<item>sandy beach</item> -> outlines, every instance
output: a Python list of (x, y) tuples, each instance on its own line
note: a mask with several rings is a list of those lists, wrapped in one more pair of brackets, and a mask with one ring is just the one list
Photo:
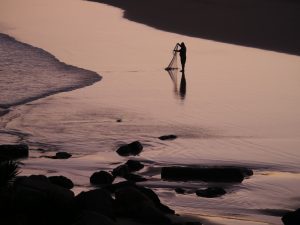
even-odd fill
[[(10, 111), (1, 117), (1, 143), (27, 143), (30, 148), (30, 157), (22, 162), (22, 175), (38, 174), (51, 175), (63, 175), (74, 181), (75, 186), (72, 190), (77, 194), (84, 190), (94, 189), (88, 179), (97, 170), (111, 171), (129, 159), (140, 160), (146, 167), (138, 173), (149, 180), (142, 184), (153, 189), (164, 203), (182, 215), (195, 217), (205, 225), (213, 224), (264, 225), (280, 225), (282, 213), (299, 207), (300, 168), (299, 163), (300, 108), (297, 103), (300, 97), (298, 76), (300, 68), (298, 29), (294, 29), (299, 19), (279, 31), (275, 29), (276, 20), (281, 20), (275, 14), (279, 8), (283, 10), (284, 24), (294, 17), (299, 3), (290, 0), (284, 8), (281, 1), (273, 1), (270, 8), (266, 1), (261, 10), (270, 9), (269, 20), (264, 20), (266, 14), (260, 13), (252, 22), (250, 14), (257, 10), (257, 3), (251, 8), (238, 4), (241, 14), (246, 14), (247, 30), (239, 19), (234, 24), (233, 1), (224, 13), (233, 16), (224, 21), (229, 32), (224, 32), (217, 24), (219, 20), (207, 20), (208, 16), (223, 9), (218, 3), (207, 1), (200, 14), (198, 2), (192, 1), (187, 6), (191, 13), (184, 20), (189, 26), (179, 23), (178, 13), (167, 14), (171, 20), (158, 20), (164, 15), (164, 5), (158, 9), (156, 19), (148, 14), (157, 2), (152, 0), (142, 5), (134, 1), (118, 2), (102, 1), (107, 4), (85, 1), (73, 0), (37, 1), (1, 0), (0, 19), (0, 32), (10, 35), (20, 41), (42, 49), (52, 54), (61, 62), (94, 72), (103, 76), (101, 81), (87, 87), (53, 95), (17, 106), (10, 107)], [(217, 198), (202, 198), (193, 194), (178, 194), (174, 190), (179, 187), (188, 190), (209, 187), (212, 183), (202, 182), (173, 182), (160, 180), (160, 169), (164, 166), (181, 166), (196, 166), (227, 165), (244, 166), (253, 170), (255, 174), (239, 184), (223, 185), (228, 194)], [(171, 77), (164, 69), (171, 59), (173, 46), (183, 40), (188, 47), (185, 80), (185, 94), (181, 94), (182, 74), (178, 71)], [(138, 140), (144, 145), (144, 149), (139, 156), (123, 157), (115, 153), (120, 145)], [(72, 153), (72, 158), (65, 160), (54, 160), (43, 156), (53, 156), (58, 150)], [(177, 139), (170, 141), (162, 141), (157, 138), (168, 134), (175, 134)], [(193, 16), (197, 16), (197, 23), (188, 22)], [(176, 1), (172, 6), (175, 12), (180, 1)], [(263, 21), (260, 28), (255, 25), (259, 19)], [(263, 34), (258, 31), (266, 27), (270, 27)]]
[(217, 1), (215, 0), (206, 1), (184, 0), (169, 0), (163, 1), (155, 0), (149, 1), (129, 0), (125, 1), (99, 0), (90, 0), (97, 2), (108, 4), (120, 8), (124, 11), (124, 18), (156, 28), (170, 32), (211, 40), (239, 45), (281, 52), (298, 55), (300, 54), (300, 33), (298, 28), (300, 25), (300, 18), (299, 14), (300, 6), (297, 1), (290, 0), (286, 1), (282, 0), (242, 0)]

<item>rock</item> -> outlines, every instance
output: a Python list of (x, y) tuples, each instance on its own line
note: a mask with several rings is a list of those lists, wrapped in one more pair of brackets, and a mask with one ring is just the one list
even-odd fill
[(250, 169), (235, 167), (182, 167), (177, 166), (173, 167), (163, 167), (161, 171), (161, 178), (165, 180), (177, 180), (184, 181), (195, 180), (199, 180), (207, 182), (242, 182), (247, 175), (253, 173)]
[(117, 167), (114, 170), (113, 168), (112, 175), (115, 177), (120, 176), (118, 177), (123, 177), (130, 173), (129, 170), (128, 165), (124, 164), (122, 165), (121, 165)]
[(163, 135), (165, 136), (160, 136), (159, 139), (162, 140), (173, 140), (177, 138), (177, 136), (175, 135)]
[(175, 192), (179, 194), (184, 194), (185, 192), (186, 191), (182, 188), (175, 188)]
[(117, 153), (122, 156), (137, 155), (141, 152), (143, 148), (142, 144), (138, 141), (136, 141), (129, 144), (125, 145), (124, 145), (118, 148)]
[(152, 200), (155, 206), (163, 212), (169, 214), (175, 214), (175, 211), (171, 209), (167, 206), (161, 203), (160, 199), (159, 198), (155, 192), (152, 189), (137, 185), (135, 185), (135, 189), (136, 188), (144, 194), (150, 199)]
[(0, 145), (0, 158), (8, 160), (21, 158), (25, 158), (28, 157), (29, 153), (29, 150), (28, 145), (22, 144), (16, 144), (14, 145)]
[(25, 177), (20, 177), (14, 182), (13, 193), (13, 197), (12, 204), (13, 212), (17, 215), (22, 215), (23, 221), (18, 222), (21, 224), (63, 224), (68, 224), (70, 220), (72, 220), (74, 212), (76, 211), (74, 205), (75, 200), (73, 192), (69, 190), (53, 184), (48, 180), (41, 179), (36, 176), (35, 178)]
[(144, 166), (140, 161), (134, 160), (129, 160), (125, 163), (128, 167), (130, 172), (135, 172), (140, 170), (144, 168)]
[(116, 207), (117, 211), (120, 216), (132, 218), (136, 219), (141, 222), (145, 223), (164, 224), (164, 225), (171, 224), (171, 220), (166, 216), (157, 208), (155, 206), (154, 202), (144, 194), (135, 187), (125, 187), (116, 191), (115, 195), (116, 201)]
[(86, 192), (82, 192), (75, 197), (76, 203), (76, 204), (80, 210), (83, 210), (94, 211), (110, 218), (114, 218), (114, 214), (113, 210), (114, 200), (108, 191), (104, 189), (94, 189), (96, 190), (91, 190)]
[(104, 185), (111, 184), (113, 182), (114, 178), (111, 174), (105, 171), (101, 171), (93, 173), (91, 177), (90, 178), (90, 183), (96, 185)]
[(140, 182), (147, 181), (147, 179), (139, 175), (135, 174), (134, 174), (128, 173), (130, 174), (125, 174), (127, 175), (123, 176), (126, 180), (134, 182)]
[(48, 178), (44, 175), (30, 175), (28, 178), (30, 179), (42, 181), (47, 182), (49, 182)]
[(219, 187), (209, 187), (209, 188), (198, 190), (196, 191), (196, 195), (199, 196), (208, 198), (212, 198), (221, 196), (225, 194), (226, 194), (226, 192), (223, 188)]
[(69, 179), (63, 176), (51, 176), (49, 177), (48, 178), (51, 183), (52, 183), (65, 188), (68, 189), (72, 189), (74, 186), (73, 182)]
[(300, 208), (296, 210), (295, 211), (286, 213), (281, 219), (284, 224), (287, 225), (299, 225), (300, 223)]
[(73, 224), (74, 225), (117, 225), (114, 221), (107, 217), (99, 213), (92, 211), (83, 211), (80, 215), (78, 221)]
[(135, 183), (131, 181), (126, 181), (128, 180), (124, 181), (123, 181), (116, 183), (104, 186), (103, 188), (111, 193), (115, 193), (118, 190), (126, 187), (130, 187), (135, 186)]
[(70, 153), (64, 152), (57, 152), (54, 158), (57, 159), (67, 159), (71, 157), (72, 155)]

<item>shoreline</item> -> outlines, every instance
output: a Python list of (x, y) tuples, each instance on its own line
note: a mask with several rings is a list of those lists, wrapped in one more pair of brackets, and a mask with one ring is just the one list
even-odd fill
[(49, 58), (54, 61), (55, 64), (63, 68), (63, 71), (74, 71), (74, 77), (76, 72), (89, 73), (90, 76), (89, 79), (83, 78), (80, 83), (75, 84), (71, 84), (56, 88), (53, 90), (49, 89), (49, 90), (45, 89), (45, 93), (41, 93), (36, 95), (21, 99), (11, 103), (0, 103), (0, 108), (4, 110), (0, 110), (0, 116), (6, 115), (9, 111), (9, 108), (21, 105), (43, 98), (63, 92), (67, 92), (86, 87), (92, 85), (97, 82), (101, 81), (102, 77), (97, 73), (93, 71), (85, 69), (65, 63), (61, 61), (56, 57), (50, 53), (43, 49), (17, 40), (16, 38), (4, 33), (0, 33), (3, 38), (13, 42), (26, 48), (26, 49), (30, 49)]
[(211, 0), (207, 1), (179, 0), (174, 1), (170, 0), (163, 1), (155, 0), (149, 1), (129, 0), (123, 1), (101, 0), (88, 0), (88, 1), (106, 4), (120, 8), (124, 11), (123, 17), (129, 20), (147, 25), (164, 31), (176, 33), (193, 37), (250, 47), (290, 54), (300, 56), (300, 31), (298, 28), (300, 25), (300, 4), (295, 1), (287, 1), (278, 0), (270, 1), (266, 0), (262, 2), (258, 0), (252, 1), (240, 1), (236, 0), (224, 1), (217, 1)]

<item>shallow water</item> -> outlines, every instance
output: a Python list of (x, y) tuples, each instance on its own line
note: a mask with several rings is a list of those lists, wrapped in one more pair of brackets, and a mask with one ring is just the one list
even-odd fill
[[(24, 4), (16, 1), (4, 1), (7, 10), (0, 17), (1, 30), (29, 43), (51, 52), (63, 62), (92, 70), (104, 76), (101, 81), (89, 87), (55, 95), (16, 107), (0, 119), (8, 134), (1, 137), (5, 140), (16, 141), (22, 140), (31, 146), (31, 158), (24, 161), (23, 174), (37, 173), (66, 175), (75, 181), (77, 193), (83, 189), (90, 188), (89, 177), (95, 170), (102, 169), (110, 170), (127, 159), (116, 155), (115, 150), (120, 144), (140, 140), (144, 145), (144, 149), (140, 156), (132, 157), (143, 161), (147, 167), (141, 172), (150, 179), (147, 184), (158, 192), (163, 201), (181, 213), (196, 215), (212, 224), (281, 224), (280, 218), (276, 212), (299, 207), (300, 162), (300, 127), (299, 84), (300, 58), (293, 56), (207, 41), (163, 32), (123, 20), (121, 11), (107, 6), (73, 0), (59, 1), (61, 5), (68, 5), (70, 18), (65, 16), (65, 12), (59, 9), (55, 11), (57, 1), (39, 3), (33, 0), (30, 7), (23, 7), (22, 14), (14, 4)], [(193, 194), (179, 195), (175, 194), (174, 187), (181, 186), (191, 190), (209, 185), (201, 182), (189, 183), (160, 181), (159, 169), (162, 165), (243, 165), (254, 169), (254, 176), (240, 184), (224, 186), (229, 193), (221, 198), (213, 199), (199, 198)], [(175, 84), (167, 72), (163, 69), (171, 58), (171, 50), (174, 44), (182, 40), (187, 43), (188, 57), (186, 75), (186, 93), (180, 92), (180, 86), (182, 75), (179, 71), (173, 76), (178, 79)], [(55, 160), (39, 157), (46, 155), (51, 155), (58, 150), (69, 151), (75, 156), (69, 160)], [(160, 141), (158, 137), (166, 134), (175, 134), (179, 137), (172, 141)], [(41, 38), (42, 21), (48, 25), (47, 40)], [(68, 32), (62, 32), (63, 26), (56, 21), (61, 19), (69, 28)], [(111, 26), (107, 26), (107, 19), (109, 15)], [(71, 17), (76, 14), (85, 15), (81, 17)], [(34, 8), (36, 13), (28, 17)], [(19, 17), (14, 17), (15, 13), (19, 13)], [(4, 29), (11, 26), (15, 29)]]

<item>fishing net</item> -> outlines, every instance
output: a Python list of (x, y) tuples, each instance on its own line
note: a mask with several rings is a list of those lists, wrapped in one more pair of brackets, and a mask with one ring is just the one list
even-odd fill
[(173, 56), (170, 63), (169, 64), (165, 69), (166, 70), (171, 70), (178, 69), (177, 62), (178, 50), (177, 52), (178, 48), (178, 46), (177, 43), (173, 51)]
[(166, 69), (173, 83), (174, 87), (174, 92), (177, 96), (178, 92), (178, 86), (177, 75), (177, 71), (179, 70), (175, 69)]

